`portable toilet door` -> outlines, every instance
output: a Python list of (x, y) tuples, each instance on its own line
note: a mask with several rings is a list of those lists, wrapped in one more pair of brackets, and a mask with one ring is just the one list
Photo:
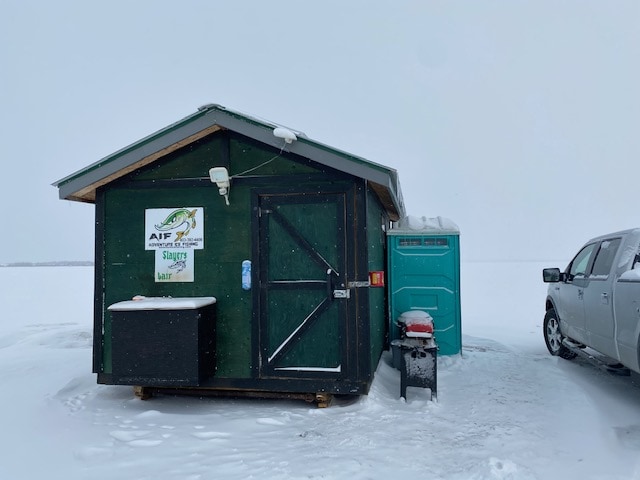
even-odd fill
[(461, 352), (460, 266), (459, 229), (454, 223), (441, 217), (431, 219), (411, 217), (405, 217), (393, 228), (387, 232), (388, 256), (390, 341), (399, 338), (400, 334), (397, 321), (402, 313), (413, 310), (421, 310), (430, 314), (434, 322), (434, 333), (439, 355), (453, 355)]

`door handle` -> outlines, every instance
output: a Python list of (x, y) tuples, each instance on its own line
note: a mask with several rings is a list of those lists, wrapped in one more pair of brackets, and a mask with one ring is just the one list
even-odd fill
[(345, 289), (343, 284), (341, 285), (342, 289), (334, 289), (334, 274), (338, 275), (333, 269), (329, 268), (326, 273), (327, 275), (326, 283), (327, 287), (327, 297), (333, 299), (350, 299), (350, 289)]

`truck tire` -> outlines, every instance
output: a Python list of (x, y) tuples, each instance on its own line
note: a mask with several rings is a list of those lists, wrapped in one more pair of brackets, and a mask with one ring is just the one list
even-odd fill
[(558, 316), (553, 308), (552, 308), (547, 311), (544, 319), (543, 328), (544, 337), (546, 345), (550, 353), (555, 356), (559, 356), (562, 358), (570, 360), (576, 357), (576, 354), (563, 345), (562, 341), (565, 337), (561, 334)]

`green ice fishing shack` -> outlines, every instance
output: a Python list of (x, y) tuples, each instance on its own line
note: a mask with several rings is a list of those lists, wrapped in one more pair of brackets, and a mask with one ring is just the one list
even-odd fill
[(324, 403), (333, 394), (367, 394), (384, 345), (388, 322), (384, 282), (386, 229), (405, 214), (397, 171), (312, 140), (301, 132), (211, 104), (55, 183), (61, 199), (95, 204), (95, 294), (93, 368), (100, 384), (133, 385), (138, 395), (145, 396), (159, 390), (221, 394), (299, 397)]

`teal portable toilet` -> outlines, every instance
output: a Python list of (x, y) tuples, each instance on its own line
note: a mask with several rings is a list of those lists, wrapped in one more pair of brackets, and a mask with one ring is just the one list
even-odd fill
[(450, 220), (440, 217), (431, 218), (410, 216), (402, 218), (387, 234), (389, 329), (391, 341), (399, 338), (401, 334), (396, 322), (402, 313), (413, 310), (421, 310), (430, 314), (434, 322), (434, 333), (439, 355), (453, 355), (461, 352), (460, 264), (459, 229), (455, 223)]

